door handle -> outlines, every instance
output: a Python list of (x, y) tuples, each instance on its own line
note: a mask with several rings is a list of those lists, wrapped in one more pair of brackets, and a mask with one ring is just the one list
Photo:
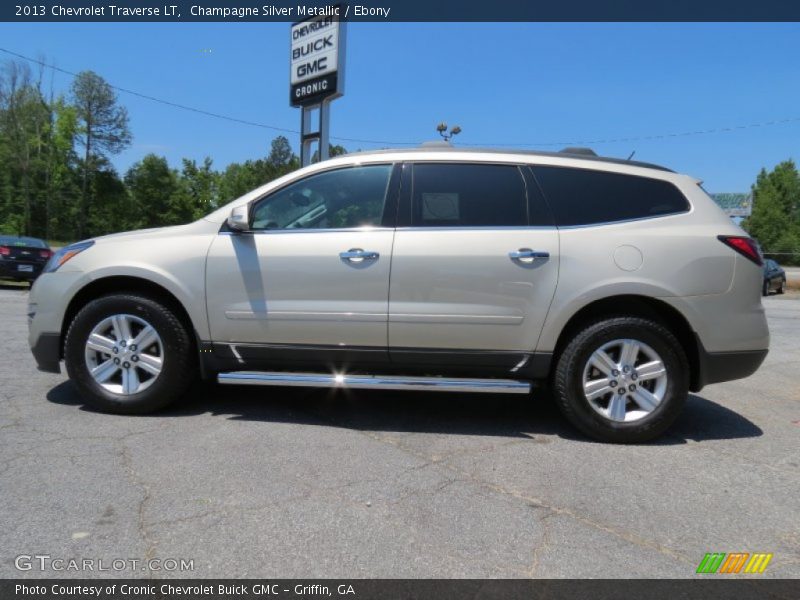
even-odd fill
[(513, 260), (525, 263), (532, 263), (538, 259), (548, 259), (550, 255), (549, 252), (543, 251), (537, 251), (527, 248), (521, 248), (517, 251), (513, 251), (509, 253), (509, 257)]
[(374, 251), (368, 251), (358, 248), (353, 248), (347, 251), (340, 252), (339, 255), (342, 260), (346, 260), (353, 263), (359, 263), (366, 261), (377, 260), (379, 257), (379, 253)]

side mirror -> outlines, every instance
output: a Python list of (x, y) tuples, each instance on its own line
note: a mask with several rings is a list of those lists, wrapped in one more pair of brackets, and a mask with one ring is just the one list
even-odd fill
[(233, 208), (227, 220), (227, 225), (232, 231), (239, 232), (249, 231), (249, 206), (246, 204), (244, 205)]

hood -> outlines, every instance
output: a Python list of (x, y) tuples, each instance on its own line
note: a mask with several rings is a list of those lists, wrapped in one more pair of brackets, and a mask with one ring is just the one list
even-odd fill
[(97, 243), (101, 244), (107, 242), (123, 241), (172, 237), (186, 234), (197, 233), (217, 233), (218, 227), (202, 219), (192, 223), (182, 225), (136, 230), (110, 234), (93, 238)]

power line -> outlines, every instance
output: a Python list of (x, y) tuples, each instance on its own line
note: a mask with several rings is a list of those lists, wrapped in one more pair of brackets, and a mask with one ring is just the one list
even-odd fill
[[(159, 98), (109, 83), (109, 87), (121, 92), (165, 105), (232, 122), (286, 133), (299, 134), (299, 130), (261, 123), (221, 114)], [(0, 47), (0, 51), (13, 56), (73, 77), (77, 77), (76, 73), (36, 59)], [(416, 145), (418, 142), (393, 142), (382, 140), (373, 140), (331, 136), (334, 139), (359, 143), (385, 144), (396, 145)]]
[[(800, 117), (787, 118), (726, 127), (720, 127), (700, 130), (635, 136), (616, 138), (606, 138), (591, 140), (578, 140), (555, 142), (527, 143), (462, 143), (459, 145), (474, 147), (531, 147), (554, 146), (590, 145), (655, 140), (730, 132), (747, 129), (774, 126), (800, 122)], [(299, 134), (299, 130), (261, 123), (205, 110), (174, 102), (111, 84), (108, 85), (115, 90), (144, 99), (172, 107), (240, 124), (286, 133)], [(419, 142), (379, 140), (331, 136), (332, 140), (390, 146), (416, 146)], [(16, 57), (76, 78), (76, 73), (18, 53), (0, 47), (0, 51)]]

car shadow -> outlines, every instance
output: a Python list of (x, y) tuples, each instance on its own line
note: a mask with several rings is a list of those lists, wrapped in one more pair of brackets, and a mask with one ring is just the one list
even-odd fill
[[(214, 384), (197, 384), (177, 403), (156, 414), (163, 418), (186, 418), (209, 414), (236, 420), (302, 424), (370, 431), (526, 438), (554, 435), (566, 439), (585, 442), (590, 440), (579, 433), (562, 417), (550, 395), (544, 390), (534, 390), (534, 400), (516, 394), (471, 394), (301, 388), (226, 386)], [(759, 437), (764, 432), (751, 421), (730, 409), (695, 395), (690, 395), (684, 412), (665, 435), (650, 444), (671, 445), (714, 440)], [(90, 411), (70, 382), (64, 382), (48, 391), (47, 399), (54, 404), (82, 406), (82, 410)]]
[(15, 284), (7, 282), (0, 282), (0, 290), (27, 292), (29, 291), (30, 287), (27, 283), (23, 284)]

